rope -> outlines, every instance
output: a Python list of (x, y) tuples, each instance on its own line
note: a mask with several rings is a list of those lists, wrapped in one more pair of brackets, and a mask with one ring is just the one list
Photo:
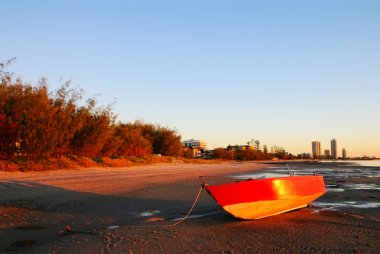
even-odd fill
[[(149, 225), (135, 226), (126, 226), (129, 228), (156, 228), (173, 227), (178, 225), (182, 223), (188, 218), (195, 206), (199, 200), (200, 195), (204, 186), (203, 184), (202, 184), (192, 205), (190, 209), (185, 216), (178, 221), (174, 223), (165, 225), (153, 225), (147, 226)], [(64, 235), (76, 233), (91, 234), (95, 234), (95, 232), (93, 231), (82, 231), (74, 230), (69, 226), (67, 226), (64, 231), (60, 231), (61, 234), (66, 234)], [(104, 234), (104, 235), (100, 232), (97, 233), (98, 236), (107, 238), (107, 242), (110, 242), (112, 239), (108, 236)], [(107, 247), (108, 249), (111, 243), (107, 243)]]
[(186, 220), (189, 216), (197, 203), (199, 200), (200, 195), (203, 189), (203, 184), (198, 191), (197, 195), (191, 207), (185, 216), (178, 221), (174, 223), (165, 225), (159, 225), (141, 226), (128, 226), (131, 228), (142, 228), (163, 227), (171, 227), (176, 226), (180, 224)]
[(170, 227), (178, 225), (186, 220), (191, 213), (193, 209), (198, 201), (201, 193), (203, 189), (203, 187), (202, 185), (198, 191), (198, 193), (190, 209), (188, 212), (182, 219), (175, 223), (174, 224), (164, 225), (166, 227)]

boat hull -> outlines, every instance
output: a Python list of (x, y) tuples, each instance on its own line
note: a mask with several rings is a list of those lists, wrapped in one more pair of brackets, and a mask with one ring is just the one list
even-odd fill
[(205, 187), (208, 192), (225, 211), (238, 218), (245, 219), (257, 219), (282, 213), (304, 207), (322, 195), (326, 192), (324, 182), (322, 176), (291, 176), (289, 177), (284, 177), (261, 179), (255, 179), (232, 183), (216, 185), (206, 185)]

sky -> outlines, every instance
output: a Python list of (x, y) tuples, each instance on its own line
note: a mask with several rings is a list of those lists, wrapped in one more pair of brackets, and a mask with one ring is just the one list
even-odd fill
[(279, 1), (271, 0), (253, 1), (199, 0), (185, 1), (129, 0), (117, 1), (75, 0), (57, 1), (1, 0), (0, 61), (18, 58), (6, 69), (25, 82), (37, 83), (41, 77), (47, 77), (50, 91), (56, 90), (65, 80), (71, 80), (74, 87), (83, 89), (87, 98), (95, 95), (101, 105), (112, 103), (119, 120), (125, 122), (140, 120), (176, 129), (184, 141), (191, 138), (205, 140), (209, 148), (224, 147), (230, 144), (245, 144), (253, 138), (270, 147), (277, 144), (293, 154), (311, 152), (311, 141), (320, 140), (322, 150), (330, 148), (330, 140), (336, 138), (339, 152), (345, 146), (349, 156), (380, 156), (380, 0), (321, 0)]

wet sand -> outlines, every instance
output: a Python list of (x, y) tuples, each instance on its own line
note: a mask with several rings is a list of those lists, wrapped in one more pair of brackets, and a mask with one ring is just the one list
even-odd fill
[[(380, 172), (378, 168), (372, 169), (378, 173), (372, 177), (339, 177), (326, 175), (325, 180), (329, 191), (310, 207), (287, 213), (258, 220), (250, 221), (237, 220), (224, 212), (207, 193), (203, 192), (189, 219), (177, 226), (166, 227), (183, 217), (190, 208), (200, 186), (198, 179), (198, 175), (208, 175), (219, 176), (278, 171), (273, 164), (228, 162), (219, 164), (205, 165), (183, 164), (161, 165), (127, 168), (92, 168), (77, 170), (63, 170), (44, 172), (12, 173), (0, 172), (0, 253), (377, 253), (380, 248), (380, 209), (376, 204), (380, 202)], [(292, 163), (294, 169), (315, 168), (321, 169), (331, 166), (326, 164)], [(64, 234), (60, 233), (68, 226), (81, 232)], [(360, 204), (375, 204), (364, 209)]]

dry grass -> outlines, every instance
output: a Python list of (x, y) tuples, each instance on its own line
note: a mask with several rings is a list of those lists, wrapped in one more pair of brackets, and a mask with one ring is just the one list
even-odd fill
[(125, 158), (109, 158), (105, 157), (107, 158), (102, 158), (103, 163), (101, 163), (105, 166), (110, 167), (128, 167), (132, 165), (132, 162), (129, 160)]
[(91, 167), (98, 166), (98, 163), (93, 160), (93, 159), (86, 157), (77, 157), (79, 158), (75, 158), (75, 160), (77, 163), (79, 167)]
[(174, 157), (164, 156), (156, 156), (152, 155), (154, 156), (143, 156), (139, 157), (133, 156), (127, 157), (132, 163), (134, 165), (142, 165), (162, 163), (172, 163)]
[(184, 163), (199, 164), (215, 164), (220, 163), (226, 160), (214, 159), (193, 159), (183, 158), (181, 159)]
[(18, 166), (14, 162), (8, 161), (1, 161), (0, 159), (0, 169), (1, 171), (5, 171), (12, 172), (17, 171), (19, 170)]
[(29, 160), (7, 161), (0, 161), (0, 171), (6, 171), (10, 172), (15, 171), (43, 171), (59, 169), (77, 168), (81, 166), (74, 160), (64, 157), (60, 158), (56, 158), (41, 160)]
[(168, 163), (182, 163), (205, 164), (214, 164), (219, 163), (222, 161), (220, 160), (189, 159), (180, 157), (160, 156), (143, 156), (141, 157), (132, 156), (128, 157), (114, 158), (104, 157), (98, 158), (78, 157), (72, 158), (66, 157), (54, 158), (36, 161), (32, 160), (4, 161), (0, 160), (0, 171), (6, 171), (10, 172), (19, 171), (44, 171), (62, 169), (73, 169), (91, 167), (127, 167), (140, 165), (144, 165)]

